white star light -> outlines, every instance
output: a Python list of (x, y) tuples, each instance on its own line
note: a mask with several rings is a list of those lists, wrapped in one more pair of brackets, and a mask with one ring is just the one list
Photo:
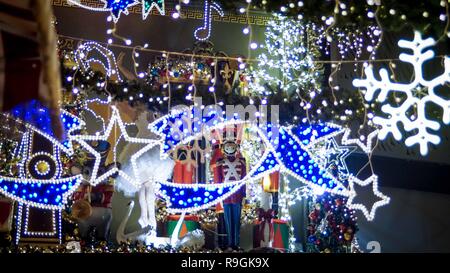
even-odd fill
[(372, 151), (373, 147), (373, 140), (378, 134), (378, 130), (376, 130), (372, 132), (366, 137), (365, 136), (366, 144), (364, 144), (363, 140), (357, 138), (353, 139), (349, 139), (351, 131), (350, 129), (346, 129), (343, 136), (341, 142), (345, 145), (357, 144), (366, 154), (370, 154)]
[[(390, 198), (382, 193), (378, 189), (378, 176), (373, 175), (363, 181), (353, 176), (350, 176), (349, 181), (350, 190), (351, 194), (348, 200), (347, 204), (349, 208), (362, 211), (368, 221), (372, 221), (375, 217), (376, 210), (380, 207), (389, 204)], [(354, 184), (364, 187), (372, 183), (373, 194), (377, 197), (381, 199), (373, 204), (369, 212), (365, 205), (357, 203), (356, 204), (352, 203), (357, 195), (354, 188)]]
[[(130, 137), (121, 118), (118, 110), (115, 106), (111, 106), (112, 110), (111, 118), (107, 127), (103, 135), (80, 135), (72, 136), (72, 139), (78, 142), (86, 149), (96, 157), (91, 177), (89, 181), (92, 185), (96, 185), (116, 173), (121, 176), (137, 188), (139, 188), (141, 182), (138, 175), (137, 164), (137, 159), (156, 145), (160, 145), (160, 140), (138, 138)], [(145, 145), (140, 150), (131, 156), (130, 160), (132, 165), (133, 173), (131, 176), (116, 167), (113, 168), (100, 176), (97, 176), (101, 158), (101, 154), (94, 149), (87, 141), (107, 141), (117, 123), (120, 132), (117, 139), (123, 138), (127, 142)], [(114, 147), (114, 152), (117, 145), (117, 141)]]
[[(423, 74), (423, 64), (434, 57), (434, 52), (430, 50), (423, 51), (427, 48), (434, 45), (435, 41), (431, 38), (423, 40), (420, 33), (416, 31), (414, 37), (413, 41), (400, 40), (398, 43), (399, 47), (412, 50), (413, 54), (407, 54), (403, 53), (399, 55), (399, 59), (404, 62), (409, 63), (414, 67), (414, 80), (410, 83), (403, 83), (391, 82), (387, 69), (380, 69), (379, 73), (381, 80), (375, 78), (372, 65), (370, 65), (365, 68), (366, 79), (355, 79), (352, 84), (356, 87), (362, 87), (366, 89), (365, 100), (370, 101), (375, 99), (384, 104), (381, 109), (388, 117), (383, 117), (377, 116), (373, 118), (373, 123), (381, 126), (378, 137), (383, 141), (391, 132), (393, 136), (398, 142), (402, 139), (402, 135), (399, 123), (403, 124), (405, 131), (410, 132), (414, 134), (406, 138), (405, 143), (409, 147), (419, 143), (420, 148), (420, 152), (424, 157), (428, 152), (428, 143), (439, 144), (441, 139), (438, 133), (429, 131), (429, 130), (436, 131), (440, 129), (440, 123), (436, 121), (427, 118), (427, 104), (431, 103), (436, 105), (443, 109), (442, 117), (441, 121), (445, 124), (450, 124), (450, 100), (443, 97), (439, 96), (435, 89), (439, 86), (445, 86), (445, 84), (450, 82), (450, 58), (445, 55), (444, 62), (445, 71), (440, 75), (431, 80), (424, 79)], [(390, 93), (401, 94), (406, 97), (404, 101), (394, 106), (389, 103), (385, 103)], [(411, 113), (413, 108), (417, 110)]]

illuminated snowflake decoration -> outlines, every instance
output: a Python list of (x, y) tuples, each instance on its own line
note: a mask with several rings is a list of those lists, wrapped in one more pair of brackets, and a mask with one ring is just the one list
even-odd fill
[[(428, 152), (428, 142), (436, 145), (440, 143), (440, 136), (435, 132), (430, 132), (429, 129), (436, 131), (440, 129), (440, 123), (434, 120), (428, 119), (426, 115), (427, 104), (434, 103), (443, 109), (442, 123), (446, 124), (450, 124), (450, 100), (440, 97), (436, 92), (436, 88), (450, 82), (450, 59), (447, 55), (444, 60), (445, 64), (445, 71), (439, 76), (431, 80), (426, 80), (423, 78), (422, 67), (426, 61), (434, 57), (434, 52), (430, 50), (423, 51), (427, 48), (434, 45), (435, 41), (431, 38), (423, 40), (420, 33), (416, 31), (414, 37), (413, 41), (400, 40), (398, 43), (399, 47), (412, 50), (414, 54), (407, 54), (403, 53), (398, 56), (401, 61), (409, 63), (413, 66), (415, 78), (410, 84), (403, 83), (391, 82), (388, 73), (386, 69), (379, 69), (381, 80), (377, 80), (374, 75), (373, 69), (370, 65), (365, 68), (366, 79), (355, 79), (352, 84), (356, 87), (361, 87), (366, 88), (365, 99), (370, 102), (375, 99), (384, 104), (380, 110), (387, 114), (387, 118), (378, 116), (373, 118), (373, 122), (381, 127), (378, 137), (383, 141), (391, 132), (393, 136), (399, 142), (402, 138), (402, 134), (399, 127), (399, 123), (403, 124), (404, 129), (415, 134), (406, 138), (405, 143), (408, 147), (419, 144), (420, 148), (420, 152), (424, 157)], [(400, 103), (397, 108), (385, 102), (392, 91), (396, 95), (405, 97), (404, 101)], [(414, 114), (410, 114), (411, 110), (415, 108), (416, 110)], [(376, 95), (378, 90), (381, 91)]]

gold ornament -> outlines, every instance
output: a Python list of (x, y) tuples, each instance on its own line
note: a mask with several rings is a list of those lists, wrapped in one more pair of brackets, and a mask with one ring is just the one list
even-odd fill
[(37, 165), (36, 167), (39, 173), (47, 173), (49, 169), (49, 165), (48, 163), (44, 161), (40, 161)]
[(344, 234), (344, 238), (346, 241), (350, 241), (352, 238), (352, 234), (347, 232)]

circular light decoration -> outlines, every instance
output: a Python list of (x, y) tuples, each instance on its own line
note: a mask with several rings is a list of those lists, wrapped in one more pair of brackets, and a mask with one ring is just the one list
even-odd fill
[(28, 161), (26, 170), (28, 178), (41, 179), (53, 179), (58, 175), (59, 171), (58, 165), (54, 157), (50, 154), (44, 152), (40, 152), (33, 155)]
[(50, 171), (50, 164), (49, 166), (48, 162), (42, 160), (36, 163), (35, 168), (36, 172), (37, 172), (41, 175), (45, 175), (49, 173)]

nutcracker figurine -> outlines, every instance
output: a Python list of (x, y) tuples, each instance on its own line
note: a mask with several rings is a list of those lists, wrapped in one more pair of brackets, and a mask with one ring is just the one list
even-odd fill
[[(222, 145), (222, 155), (217, 160), (214, 170), (214, 183), (223, 183), (235, 181), (239, 181), (246, 176), (246, 165), (245, 160), (238, 151), (238, 144), (233, 140), (226, 140)], [(240, 235), (240, 223), (242, 203), (244, 196), (245, 198), (246, 191), (245, 186), (223, 201), (224, 216), (227, 236), (228, 238), (227, 247), (235, 250), (239, 249)]]
[[(217, 216), (218, 221), (217, 226), (217, 244), (220, 249), (226, 249), (228, 244), (227, 230), (226, 229), (224, 214), (223, 203), (219, 202), (220, 203), (216, 204), (215, 209)], [(210, 162), (210, 167), (211, 173), (214, 173), (214, 171), (217, 165), (218, 160), (223, 157), (223, 154), (219, 144), (215, 144), (213, 147), (213, 153)]]

